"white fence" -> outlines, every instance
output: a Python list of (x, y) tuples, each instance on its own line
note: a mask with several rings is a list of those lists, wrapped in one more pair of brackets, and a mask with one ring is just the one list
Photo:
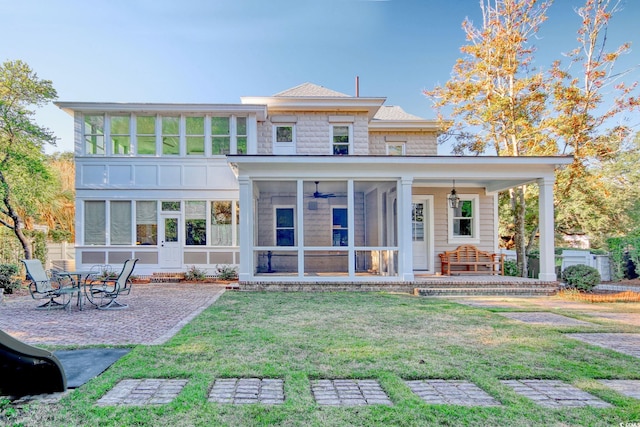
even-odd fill
[(597, 269), (599, 271), (602, 281), (610, 281), (611, 279), (610, 263), (608, 255), (594, 255), (587, 251), (569, 250), (563, 250), (561, 257), (562, 261), (561, 268), (562, 272), (569, 266), (582, 264), (590, 266)]

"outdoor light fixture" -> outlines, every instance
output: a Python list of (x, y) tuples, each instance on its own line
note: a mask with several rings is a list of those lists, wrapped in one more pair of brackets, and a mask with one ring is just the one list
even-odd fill
[(455, 180), (453, 180), (453, 187), (450, 194), (449, 194), (447, 198), (448, 198), (449, 206), (454, 209), (458, 208), (460, 200), (460, 199), (457, 194), (455, 187)]

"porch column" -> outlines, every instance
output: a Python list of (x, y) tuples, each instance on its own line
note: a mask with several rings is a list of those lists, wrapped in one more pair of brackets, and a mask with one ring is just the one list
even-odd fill
[(555, 235), (554, 226), (554, 196), (553, 198), (554, 176), (538, 179), (539, 191), (539, 212), (540, 254), (540, 267), (539, 280), (548, 281), (556, 281), (557, 277), (555, 271), (555, 263), (554, 240)]
[(401, 178), (400, 182), (397, 227), (398, 231), (399, 265), (399, 277), (402, 281), (409, 282), (414, 281), (413, 264), (413, 254), (411, 226), (412, 222), (411, 214), (412, 210), (412, 188), (413, 178)]
[(254, 239), (253, 232), (254, 228), (253, 223), (254, 216), (252, 199), (251, 180), (247, 177), (238, 177), (239, 189), (240, 219), (241, 230), (240, 235), (240, 260), (238, 276), (240, 282), (249, 281), (253, 274), (253, 255), (252, 257)]

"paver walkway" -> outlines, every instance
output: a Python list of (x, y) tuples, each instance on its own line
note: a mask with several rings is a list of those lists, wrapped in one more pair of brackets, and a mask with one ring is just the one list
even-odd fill
[(20, 340), (32, 345), (118, 345), (139, 344), (156, 345), (164, 343), (202, 311), (212, 304), (224, 291), (223, 285), (208, 284), (163, 283), (134, 285), (129, 296), (122, 297), (122, 301), (130, 306), (126, 309), (111, 311), (94, 309), (88, 302), (82, 312), (74, 305), (68, 310), (36, 310), (37, 301), (33, 300), (29, 295), (6, 297), (0, 307), (0, 329)]
[(128, 379), (121, 381), (105, 395), (95, 403), (99, 406), (116, 406), (120, 405), (131, 406), (135, 406), (168, 404), (180, 393), (188, 380), (147, 379)]
[(357, 406), (378, 404), (387, 405), (392, 405), (391, 401), (376, 380), (369, 380), (336, 379), (334, 380), (323, 379), (311, 381), (311, 388), (314, 398), (319, 405), (338, 406)]
[(594, 345), (602, 347), (635, 357), (640, 357), (640, 334), (620, 333), (575, 333), (571, 334), (566, 334), (567, 337), (573, 338)]
[(553, 313), (545, 312), (500, 312), (499, 315), (526, 323), (535, 324), (540, 324), (556, 326), (594, 326), (594, 324), (592, 323), (575, 319), (565, 316)]
[(601, 383), (606, 386), (623, 395), (637, 399), (640, 399), (640, 380), (597, 380)]
[(216, 403), (243, 404), (259, 403), (264, 404), (283, 404), (285, 396), (284, 395), (283, 380), (279, 379), (237, 378), (216, 379), (208, 397), (208, 401)]
[(611, 405), (590, 394), (571, 385), (558, 380), (502, 380), (501, 383), (511, 388), (518, 394), (532, 400), (537, 404), (549, 408), (574, 407), (583, 407), (588, 406), (602, 408), (611, 407)]
[(466, 406), (500, 406), (500, 403), (483, 390), (471, 382), (460, 380), (413, 380), (404, 382), (411, 390), (428, 404), (448, 404)]

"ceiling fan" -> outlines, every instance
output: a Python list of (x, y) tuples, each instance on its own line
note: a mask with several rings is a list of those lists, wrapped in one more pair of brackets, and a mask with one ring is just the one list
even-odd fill
[(311, 196), (314, 198), (329, 198), (338, 197), (333, 193), (325, 193), (319, 192), (318, 185), (319, 185), (319, 181), (315, 181), (315, 185), (316, 187), (315, 191)]

